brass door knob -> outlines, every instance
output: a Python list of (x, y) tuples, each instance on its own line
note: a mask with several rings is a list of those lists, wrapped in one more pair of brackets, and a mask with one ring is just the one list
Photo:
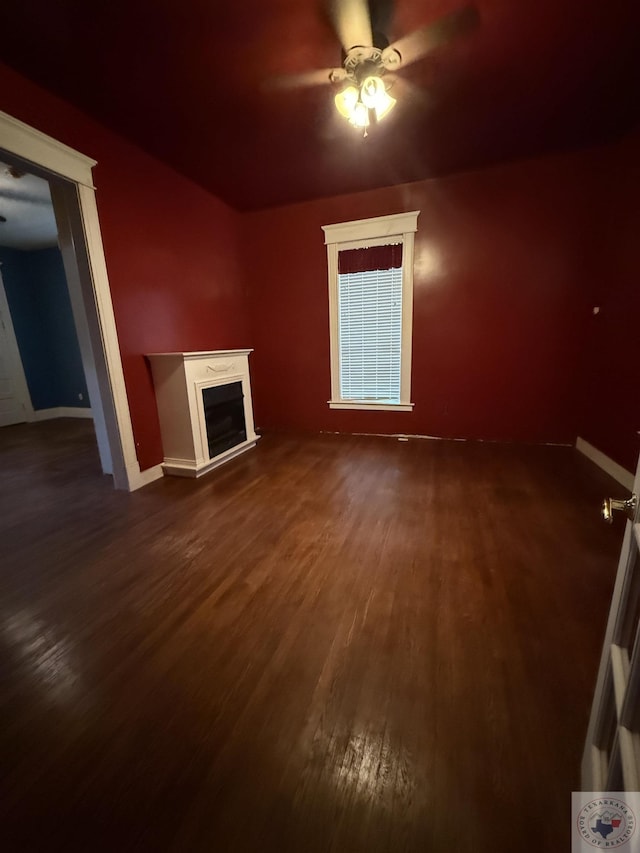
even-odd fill
[(602, 505), (602, 516), (605, 522), (611, 524), (613, 521), (613, 512), (620, 511), (626, 515), (628, 519), (633, 520), (634, 518), (638, 503), (637, 495), (633, 494), (630, 498), (623, 500), (612, 498), (605, 498)]

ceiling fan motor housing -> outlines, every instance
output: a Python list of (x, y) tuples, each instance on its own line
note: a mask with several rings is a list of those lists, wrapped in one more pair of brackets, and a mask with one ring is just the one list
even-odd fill
[(348, 51), (344, 60), (344, 68), (348, 77), (359, 86), (368, 76), (382, 76), (387, 70), (392, 71), (399, 67), (401, 60), (400, 52), (395, 49), (387, 47), (383, 48), (372, 46), (354, 46)]

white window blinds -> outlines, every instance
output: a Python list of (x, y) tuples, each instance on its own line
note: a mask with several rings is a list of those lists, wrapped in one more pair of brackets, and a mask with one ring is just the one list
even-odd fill
[(399, 403), (401, 386), (402, 308), (402, 268), (342, 273), (338, 275), (338, 307), (340, 395), (342, 399)]

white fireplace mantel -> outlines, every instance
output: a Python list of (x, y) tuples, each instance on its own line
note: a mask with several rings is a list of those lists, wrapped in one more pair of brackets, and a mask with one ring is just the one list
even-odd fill
[[(155, 353), (146, 355), (151, 365), (156, 395), (163, 444), (165, 473), (189, 477), (198, 477), (254, 446), (258, 439), (254, 427), (248, 359), (251, 349), (212, 351)], [(242, 385), (246, 439), (215, 456), (210, 456), (203, 398), (203, 390), (238, 382)]]

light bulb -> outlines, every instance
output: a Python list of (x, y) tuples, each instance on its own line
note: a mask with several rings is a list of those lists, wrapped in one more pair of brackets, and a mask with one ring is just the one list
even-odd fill
[(349, 120), (355, 126), (361, 128), (365, 128), (369, 126), (369, 120), (368, 109), (362, 101), (358, 101), (354, 107)]
[(354, 109), (358, 101), (359, 95), (358, 91), (354, 86), (350, 86), (335, 95), (335, 101), (336, 107), (342, 116), (350, 120), (351, 120)]
[(362, 101), (367, 108), (372, 109), (377, 109), (379, 104), (387, 97), (385, 86), (381, 78), (377, 76), (369, 76), (362, 82), (360, 95)]

